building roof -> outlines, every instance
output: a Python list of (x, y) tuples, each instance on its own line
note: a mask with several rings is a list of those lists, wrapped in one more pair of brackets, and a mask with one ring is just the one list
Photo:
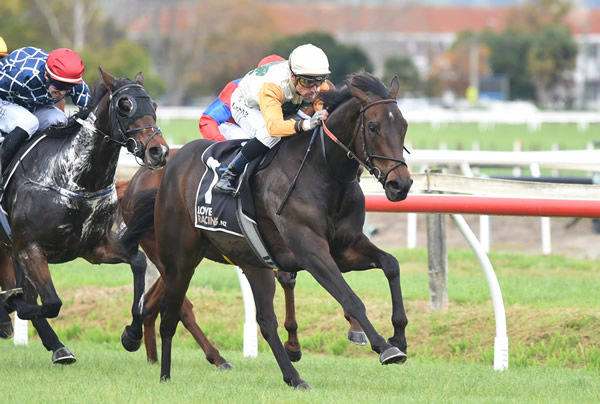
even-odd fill
[[(480, 31), (487, 29), (502, 32), (511, 9), (499, 7), (438, 7), (416, 6), (343, 6), (328, 4), (312, 4), (308, 14), (306, 7), (299, 10), (299, 4), (279, 3), (260, 3), (266, 15), (270, 16), (274, 29), (284, 35), (300, 34), (311, 31), (323, 31), (335, 34), (347, 32), (378, 33), (399, 33), (412, 34), (423, 33), (438, 34), (457, 33), (465, 30)], [(144, 36), (157, 29), (162, 33), (166, 33), (174, 27), (184, 30), (188, 24), (193, 24), (193, 13), (189, 8), (196, 8), (202, 13), (203, 6), (197, 3), (180, 3), (163, 9), (155, 26), (151, 15), (142, 15), (130, 23), (128, 29), (129, 34), (135, 37)], [(600, 34), (600, 9), (591, 9), (585, 14), (574, 12), (569, 15), (565, 22), (569, 25), (575, 35), (583, 34), (586, 20), (589, 34)]]

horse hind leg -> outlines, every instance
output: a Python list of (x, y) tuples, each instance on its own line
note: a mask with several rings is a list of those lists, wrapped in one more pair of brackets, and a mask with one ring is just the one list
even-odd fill
[(160, 302), (164, 293), (164, 282), (161, 282), (159, 278), (146, 293), (144, 298), (146, 314), (144, 319), (143, 326), (144, 343), (148, 362), (153, 363), (158, 362), (156, 338), (156, 320), (159, 314)]
[(245, 266), (243, 270), (250, 284), (254, 298), (256, 307), (256, 318), (260, 328), (262, 335), (268, 343), (282, 373), (284, 382), (296, 389), (311, 389), (310, 385), (302, 379), (290, 360), (281, 341), (277, 332), (277, 320), (273, 306), (273, 302), (275, 291), (275, 281), (273, 275), (269, 273), (263, 268)]
[(220, 370), (228, 370), (233, 369), (233, 365), (228, 361), (223, 358), (217, 348), (213, 345), (210, 342), (202, 330), (197, 323), (193, 310), (193, 306), (190, 300), (185, 296), (180, 312), (180, 318), (182, 323), (191, 334), (204, 352), (208, 362), (214, 365)]
[(357, 345), (363, 346), (368, 344), (368, 340), (366, 334), (356, 319), (355, 319), (349, 315), (344, 310), (344, 315), (345, 319), (349, 322), (350, 328), (348, 332), (348, 340), (353, 343)]
[(292, 362), (296, 362), (300, 360), (302, 356), (301, 347), (298, 338), (297, 329), (298, 327), (295, 314), (295, 297), (294, 292), (296, 281), (296, 275), (297, 274), (278, 270), (273, 272), (275, 277), (281, 286), (284, 292), (286, 313), (285, 315), (284, 326), (288, 334), (288, 339), (283, 343), (288, 356)]
[[(148, 361), (154, 363), (158, 361), (157, 356), (155, 325), (155, 321), (158, 315), (160, 308), (160, 304), (165, 292), (165, 286), (164, 281), (160, 276), (146, 294), (145, 300), (146, 304), (146, 316), (144, 322), (144, 339)], [(204, 352), (208, 362), (215, 365), (219, 370), (233, 369), (231, 363), (224, 359), (220, 354), (216, 347), (212, 345), (197, 323), (193, 310), (193, 306), (189, 299), (185, 298), (180, 313), (180, 318), (182, 323), (191, 334)]]

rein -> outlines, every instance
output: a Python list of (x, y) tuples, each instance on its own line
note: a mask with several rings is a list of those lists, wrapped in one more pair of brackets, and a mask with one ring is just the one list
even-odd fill
[[(345, 151), (348, 158), (356, 161), (359, 165), (363, 167), (383, 185), (384, 185), (389, 174), (395, 169), (400, 166), (407, 166), (405, 159), (400, 159), (372, 154), (366, 137), (365, 116), (365, 111), (373, 106), (386, 103), (396, 103), (396, 100), (390, 99), (384, 99), (382, 100), (377, 100), (362, 106), (360, 110), (361, 118), (361, 127), (363, 147), (365, 157), (365, 161), (363, 161), (347, 146), (338, 139), (327, 127), (324, 120), (322, 123), (322, 129), (332, 141)], [(393, 161), (397, 162), (384, 176), (380, 169), (373, 165), (373, 160), (378, 159)], [(358, 132), (356, 131), (349, 143), (350, 145), (354, 143), (356, 136)], [(404, 150), (410, 153), (407, 149), (403, 145)]]

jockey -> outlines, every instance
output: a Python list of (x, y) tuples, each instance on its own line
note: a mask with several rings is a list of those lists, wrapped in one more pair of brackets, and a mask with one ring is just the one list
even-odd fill
[[(252, 139), (247, 142), (229, 165), (214, 189), (218, 192), (228, 193), (236, 197), (237, 190), (237, 180), (248, 162), (262, 155), (280, 141), (281, 137), (293, 135), (316, 128), (327, 115), (327, 111), (322, 109), (322, 103), (314, 102), (319, 91), (330, 90), (329, 84), (325, 82), (330, 72), (328, 58), (321, 49), (311, 44), (306, 44), (293, 49), (287, 62), (276, 62), (254, 69), (244, 76), (231, 97), (231, 107), (234, 120)], [(284, 118), (297, 114), (300, 109), (313, 106), (316, 112), (310, 117), (304, 119)]]
[(60, 48), (48, 53), (36, 47), (25, 47), (13, 51), (7, 56), (0, 60), (0, 129), (4, 134), (5, 138), (2, 144), (0, 161), (4, 166), (11, 160), (19, 146), (37, 131), (43, 131), (51, 125), (68, 123), (66, 114), (54, 105), (64, 99), (65, 96), (70, 96), (74, 104), (80, 107), (85, 107), (90, 99), (89, 87), (83, 82), (84, 64), (75, 51), (65, 48)]
[[(204, 138), (216, 141), (221, 141), (233, 139), (240, 139), (247, 138), (250, 136), (240, 128), (235, 122), (231, 113), (231, 96), (241, 80), (241, 77), (228, 83), (219, 94), (217, 98), (206, 108), (199, 121), (199, 128), (201, 133)], [(256, 67), (260, 67), (270, 63), (284, 61), (286, 60), (279, 55), (273, 54), (262, 58)]]

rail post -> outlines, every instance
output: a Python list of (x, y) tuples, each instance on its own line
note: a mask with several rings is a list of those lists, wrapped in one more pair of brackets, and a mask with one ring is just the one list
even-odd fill
[(445, 215), (434, 213), (426, 214), (427, 220), (428, 265), (430, 300), (431, 308), (436, 311), (447, 311), (448, 307), (447, 282), (447, 269), (448, 265), (447, 260), (445, 221)]

